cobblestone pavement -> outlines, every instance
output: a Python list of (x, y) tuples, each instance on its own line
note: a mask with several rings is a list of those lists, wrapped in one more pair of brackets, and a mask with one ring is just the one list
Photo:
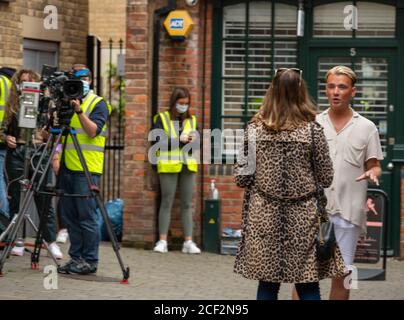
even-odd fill
[[(251, 300), (255, 299), (257, 282), (245, 279), (233, 273), (234, 256), (228, 256), (209, 253), (203, 253), (199, 255), (187, 255), (177, 251), (171, 251), (166, 254), (160, 254), (144, 250), (129, 248), (122, 248), (121, 252), (124, 262), (132, 269), (129, 284), (125, 285), (119, 283), (121, 276), (119, 265), (111, 246), (107, 243), (103, 243), (100, 249), (100, 264), (97, 276), (81, 276), (79, 280), (58, 275), (57, 282), (58, 290), (47, 290), (44, 286), (44, 266), (53, 264), (51, 259), (47, 257), (45, 252), (41, 258), (39, 270), (30, 270), (30, 253), (25, 253), (24, 257), (12, 257), (6, 261), (3, 269), (4, 277), (0, 278), (0, 299), (127, 299), (180, 300), (184, 299), (197, 300)], [(360, 281), (358, 290), (352, 290), (351, 299), (404, 299), (404, 261), (398, 261), (394, 259), (388, 259), (387, 276), (387, 281)], [(280, 299), (290, 299), (291, 284), (283, 284), (280, 291)], [(328, 298), (330, 281), (324, 279), (321, 283), (322, 298)], [(67, 252), (66, 244), (62, 252)], [(63, 262), (67, 261), (66, 257)]]

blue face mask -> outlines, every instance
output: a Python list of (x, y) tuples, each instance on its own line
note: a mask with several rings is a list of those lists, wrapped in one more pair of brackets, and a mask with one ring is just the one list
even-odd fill
[(89, 93), (90, 89), (90, 85), (89, 82), (85, 81), (86, 80), (81, 80), (83, 84), (83, 95), (85, 96)]

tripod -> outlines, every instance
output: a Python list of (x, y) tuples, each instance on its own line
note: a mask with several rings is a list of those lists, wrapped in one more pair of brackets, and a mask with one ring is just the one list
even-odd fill
[[(23, 214), (20, 208), (19, 213), (15, 214), (10, 222), (4, 231), (0, 236), (0, 243), (6, 238), (6, 245), (0, 260), (2, 261), (8, 257), (18, 235), (19, 230), (21, 229), (21, 224), (24, 228), (23, 233), (25, 238), (25, 228), (24, 219), (28, 222), (36, 233), (40, 235), (41, 227), (38, 229), (28, 213), (29, 205)], [(38, 175), (42, 161), (38, 162), (38, 167), (34, 168), (34, 173), (31, 180), (28, 180), (30, 163), (30, 154), (29, 137), (32, 130), (27, 130), (25, 136), (26, 140), (24, 156), (24, 173), (19, 182), (23, 185), (20, 192), (21, 196), (20, 200), (23, 204), (28, 190), (34, 185), (35, 179)], [(46, 217), (45, 214), (48, 214), (50, 206), (50, 199), (41, 199), (43, 205), (37, 207), (38, 214), (40, 217), (40, 221), (44, 221)], [(43, 242), (55, 264), (58, 265), (56, 258), (49, 249), (49, 245), (45, 240), (41, 239), (41, 247)], [(38, 265), (32, 258), (31, 269), (38, 269)], [(0, 274), (1, 275), (2, 266), (4, 262), (1, 262)], [(47, 172), (45, 172), (45, 176), (47, 176)], [(42, 159), (45, 157), (45, 152)], [(17, 184), (17, 181), (13, 182)], [(40, 214), (42, 210), (43, 214)]]
[[(118, 260), (123, 276), (121, 283), (128, 283), (129, 273), (129, 267), (125, 268), (124, 264), (119, 252), (120, 247), (103, 203), (101, 199), (99, 188), (93, 182), (76, 135), (76, 130), (67, 125), (63, 125), (59, 128), (51, 128), (51, 137), (46, 141), (45, 150), (41, 155), (32, 177), (26, 187), (27, 192), (20, 206), (19, 214), (15, 215), (7, 230), (0, 236), (0, 241), (3, 239), (6, 233), (10, 233), (9, 242), (4, 249), (3, 254), (0, 259), (0, 273), (1, 273), (6, 259), (11, 250), (11, 245), (16, 239), (18, 230), (32, 202), (34, 194), (40, 193), (49, 196), (76, 197), (82, 197), (86, 198), (91, 197), (95, 199), (102, 216), (105, 223), (108, 234), (111, 240), (112, 246)], [(55, 192), (50, 192), (44, 191), (43, 184), (50, 166), (51, 161), (56, 152), (57, 145), (61, 142), (62, 136), (68, 137), (69, 135), (72, 139), (74, 147), (77, 153), (85, 175), (88, 185), (90, 191), (90, 195), (66, 194)], [(38, 260), (42, 235), (41, 234), (45, 226), (44, 219), (41, 219), (40, 228), (37, 229), (28, 216), (29, 221), (37, 233), (37, 239), (31, 262), (34, 267)], [(43, 175), (39, 178), (39, 182), (35, 183), (40, 168), (45, 159), (46, 151), (51, 148), (50, 155), (46, 162)], [(62, 156), (65, 151), (66, 142), (63, 147)], [(57, 260), (53, 257), (55, 264), (58, 265)], [(47, 242), (43, 241), (48, 250)]]

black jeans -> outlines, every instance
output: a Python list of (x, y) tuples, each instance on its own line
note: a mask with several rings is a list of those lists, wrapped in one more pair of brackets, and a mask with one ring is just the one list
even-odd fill
[[(14, 149), (8, 148), (6, 158), (6, 170), (8, 177), (9, 183), (11, 182), (8, 189), (8, 193), (10, 198), (9, 202), (10, 210), (10, 219), (19, 212), (21, 189), (21, 185), (19, 181), (22, 177), (24, 173), (24, 155), (25, 145), (19, 145)], [(34, 198), (37, 210), (40, 217), (43, 216), (47, 201), (49, 204), (49, 208), (47, 214), (47, 226), (44, 231), (43, 236), (45, 240), (49, 243), (56, 241), (56, 226), (55, 211), (51, 203), (51, 199), (49, 197), (42, 195), (35, 195)], [(51, 168), (49, 168), (48, 175), (44, 181), (45, 184), (51, 182)], [(31, 178), (33, 171), (31, 167), (29, 178)], [(37, 176), (39, 181), (40, 176), (39, 173)], [(37, 161), (40, 158), (36, 158)]]

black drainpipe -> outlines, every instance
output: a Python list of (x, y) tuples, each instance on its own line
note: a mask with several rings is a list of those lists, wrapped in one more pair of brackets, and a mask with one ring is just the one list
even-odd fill
[[(159, 70), (159, 55), (160, 41), (161, 21), (161, 17), (165, 16), (170, 12), (176, 9), (176, 0), (168, 0), (167, 6), (159, 8), (154, 11), (153, 24), (154, 28), (153, 33), (153, 42), (152, 71), (152, 89), (151, 108), (152, 112), (150, 122), (151, 120), (151, 128), (153, 125), (153, 120), (154, 116), (158, 113), (158, 102)], [(158, 215), (161, 201), (161, 196), (160, 187), (158, 187), (156, 193), (155, 230), (156, 230), (155, 237), (158, 241), (159, 237)]]
[(203, 44), (203, 51), (202, 74), (202, 96), (201, 100), (202, 106), (202, 122), (200, 155), (201, 155), (200, 162), (201, 160), (201, 173), (200, 188), (201, 200), (200, 198), (201, 204), (200, 214), (201, 228), (201, 238), (202, 242), (204, 241), (203, 236), (204, 232), (203, 228), (204, 200), (204, 170), (205, 170), (203, 153), (204, 147), (203, 131), (205, 128), (205, 94), (206, 86), (205, 82), (206, 78), (206, 55), (207, 47), (206, 49), (207, 37), (207, 22), (208, 4), (208, 0), (204, 0), (204, 21), (203, 25), (204, 29)]

